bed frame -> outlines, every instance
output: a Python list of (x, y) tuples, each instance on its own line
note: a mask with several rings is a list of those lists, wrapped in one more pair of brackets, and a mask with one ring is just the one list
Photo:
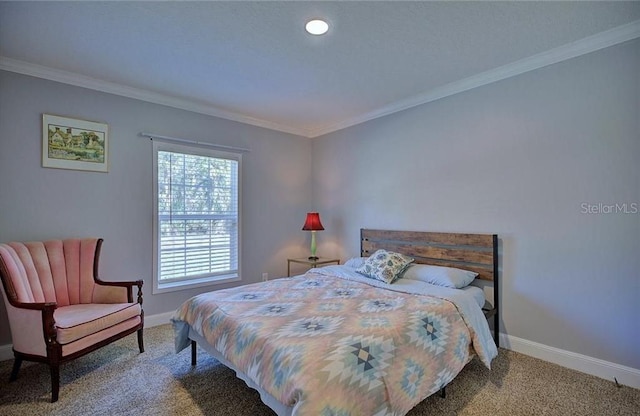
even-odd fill
[(479, 273), (476, 278), (493, 283), (493, 303), (486, 302), (482, 309), (487, 319), (494, 318), (494, 342), (499, 348), (499, 283), (498, 260), (498, 238), (496, 234), (437, 233), (433, 232), (377, 230), (371, 229), (361, 229), (361, 255), (366, 258), (379, 249), (384, 249), (400, 253), (414, 258), (416, 263), (459, 268), (473, 271)]
[[(498, 237), (494, 234), (478, 234), (440, 233), (413, 231), (398, 231), (361, 229), (361, 255), (367, 257), (380, 248), (401, 253), (413, 257), (417, 263), (461, 268), (478, 272), (478, 279), (493, 283), (493, 304), (486, 303), (482, 309), (487, 319), (494, 317), (494, 341), (499, 347), (499, 310)], [(191, 365), (195, 367), (197, 360), (197, 344), (201, 345), (208, 353), (228, 367), (234, 369), (237, 376), (245, 381), (249, 387), (253, 388), (259, 392), (263, 402), (279, 415), (290, 416), (293, 412), (293, 408), (285, 406), (272, 396), (260, 389), (247, 375), (237, 370), (221, 354), (193, 329), (189, 329), (189, 337), (191, 341)], [(440, 391), (440, 395), (444, 398), (446, 394), (444, 385)]]

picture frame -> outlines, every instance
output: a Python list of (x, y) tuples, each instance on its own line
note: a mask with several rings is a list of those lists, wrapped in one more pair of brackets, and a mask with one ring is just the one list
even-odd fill
[(47, 114), (43, 114), (42, 131), (42, 166), (48, 168), (66, 169), (101, 172), (108, 173), (109, 163), (109, 151), (108, 124)]

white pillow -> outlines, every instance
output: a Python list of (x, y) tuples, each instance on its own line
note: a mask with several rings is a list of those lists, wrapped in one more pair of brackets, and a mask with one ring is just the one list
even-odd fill
[(367, 258), (368, 257), (355, 257), (348, 260), (344, 263), (344, 266), (355, 268), (361, 267), (364, 263)]
[(475, 278), (479, 274), (474, 272), (466, 270), (448, 267), (437, 266), (421, 264), (412, 264), (407, 268), (402, 277), (404, 279), (417, 280), (439, 286), (454, 288), (462, 288), (469, 285)]

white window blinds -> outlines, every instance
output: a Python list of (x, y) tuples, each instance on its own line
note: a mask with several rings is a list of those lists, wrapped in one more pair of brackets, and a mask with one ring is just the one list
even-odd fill
[(156, 232), (157, 244), (157, 276), (159, 287), (163, 283), (185, 281), (197, 279), (236, 276), (238, 272), (239, 232), (239, 175), (240, 155), (207, 149), (189, 148), (185, 151), (183, 146), (170, 145), (170, 151), (160, 147), (156, 148), (157, 180)]

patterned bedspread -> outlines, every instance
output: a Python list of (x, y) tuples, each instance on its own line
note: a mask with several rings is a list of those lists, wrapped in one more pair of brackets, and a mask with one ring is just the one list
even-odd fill
[(293, 413), (299, 415), (404, 415), (418, 403), (450, 382), (471, 358), (474, 351), (488, 365), (495, 354), (495, 343), (492, 347), (478, 338), (477, 329), (468, 325), (454, 303), (439, 297), (398, 292), (360, 282), (329, 275), (309, 272), (304, 276), (280, 279), (202, 294), (191, 298), (178, 309), (173, 320), (176, 331), (176, 347), (179, 351), (187, 345), (186, 332), (179, 329), (188, 325), (201, 335), (238, 369), (250, 377), (256, 384), (287, 406), (295, 406)]

